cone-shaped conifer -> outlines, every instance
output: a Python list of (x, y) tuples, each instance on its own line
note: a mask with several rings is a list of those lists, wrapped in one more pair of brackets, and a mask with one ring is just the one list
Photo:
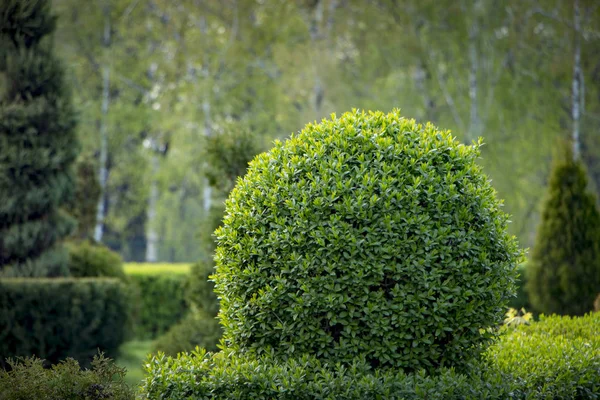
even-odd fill
[(73, 192), (74, 180), (71, 168), (78, 151), (75, 129), (76, 122), (70, 94), (66, 86), (63, 66), (55, 56), (52, 43), (52, 33), (55, 28), (55, 19), (50, 10), (50, 0), (2, 0), (0, 4), (0, 276), (58, 276), (68, 274), (66, 254), (60, 242), (73, 228), (74, 220), (61, 211), (61, 207)]

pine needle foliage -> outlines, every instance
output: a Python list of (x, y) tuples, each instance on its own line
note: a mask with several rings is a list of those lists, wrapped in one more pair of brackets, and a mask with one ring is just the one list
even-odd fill
[(596, 296), (600, 293), (600, 214), (597, 207), (595, 195), (589, 190), (586, 172), (581, 162), (573, 159), (572, 155), (567, 152), (555, 162), (551, 174), (535, 245), (533, 249), (529, 267), (527, 288), (534, 310), (547, 314), (572, 315), (583, 315), (593, 309)]
[(55, 276), (68, 275), (68, 255), (60, 243), (72, 230), (75, 224), (73, 219), (61, 208), (72, 195), (74, 190), (74, 177), (71, 169), (78, 152), (75, 128), (76, 124), (70, 93), (65, 83), (65, 70), (54, 54), (51, 35), (55, 28), (55, 19), (50, 12), (50, 0), (5, 0), (0, 3), (0, 276)]

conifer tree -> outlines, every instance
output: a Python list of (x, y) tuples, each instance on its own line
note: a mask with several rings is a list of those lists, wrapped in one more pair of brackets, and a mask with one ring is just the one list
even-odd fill
[(75, 129), (76, 123), (69, 90), (66, 86), (63, 67), (53, 52), (52, 34), (57, 21), (51, 13), (51, 0), (1, 0), (0, 5), (0, 276), (53, 276), (68, 275), (67, 255), (60, 241), (70, 233), (74, 225), (74, 220), (61, 210), (61, 206), (73, 195), (74, 179), (71, 169), (79, 149)]
[(538, 311), (546, 314), (581, 315), (593, 310), (594, 300), (600, 290), (600, 214), (597, 208), (595, 195), (588, 190), (588, 184), (585, 170), (580, 160), (575, 160), (569, 150), (565, 156), (556, 162), (551, 173), (547, 197), (544, 204), (542, 216), (528, 272), (528, 282), (527, 287), (533, 307)]

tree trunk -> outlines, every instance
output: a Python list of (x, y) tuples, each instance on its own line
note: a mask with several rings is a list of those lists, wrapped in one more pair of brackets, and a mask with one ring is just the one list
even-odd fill
[[(324, 0), (316, 0), (314, 7), (314, 14), (311, 21), (310, 30), (310, 34), (312, 46), (317, 52), (321, 52), (321, 36), (320, 29), (323, 18), (323, 4)], [(324, 95), (324, 90), (321, 79), (318, 64), (314, 62), (315, 74), (315, 79), (313, 89), (313, 110), (317, 120), (320, 116)]]
[(156, 217), (156, 205), (157, 207), (159, 193), (158, 188), (157, 175), (159, 168), (158, 149), (152, 149), (151, 172), (152, 177), (148, 202), (146, 226), (146, 251), (145, 262), (158, 262), (158, 234), (156, 231), (156, 225), (155, 221)]
[[(105, 54), (102, 70), (103, 81), (101, 114), (100, 123), (100, 145), (99, 168), (99, 182), (101, 190), (98, 203), (94, 236), (96, 242), (102, 242), (104, 227), (104, 222), (106, 214), (107, 191), (108, 171), (108, 116), (110, 97), (110, 68), (107, 55)], [(111, 28), (109, 0), (106, 0), (104, 4), (104, 24), (103, 43), (104, 51), (107, 53), (111, 43)]]
[(479, 61), (477, 46), (477, 39), (479, 35), (479, 28), (476, 14), (469, 28), (469, 44), (468, 48), (469, 60), (469, 90), (470, 112), (470, 120), (468, 132), (465, 141), (469, 144), (479, 136), (480, 132), (480, 125), (478, 105), (478, 83)]
[[(204, 83), (203, 87), (204, 89), (204, 97), (202, 103), (202, 108), (204, 119), (204, 136), (207, 138), (212, 135), (212, 119), (210, 97), (210, 86), (209, 84), (210, 72), (208, 64), (209, 62), (208, 58), (205, 54), (204, 58), (202, 71)], [(208, 178), (204, 178), (203, 201), (203, 206), (205, 213), (209, 214), (212, 204), (212, 188), (209, 183)], [(202, 16), (200, 22), (200, 27), (202, 34), (208, 44), (206, 20), (204, 16)]]
[(582, 101), (581, 87), (582, 83), (581, 52), (581, 45), (580, 40), (581, 30), (581, 20), (580, 15), (579, 0), (574, 0), (574, 62), (572, 84), (572, 107), (571, 111), (573, 124), (572, 127), (572, 135), (573, 157), (577, 161), (580, 157), (581, 146), (580, 139), (581, 100)]

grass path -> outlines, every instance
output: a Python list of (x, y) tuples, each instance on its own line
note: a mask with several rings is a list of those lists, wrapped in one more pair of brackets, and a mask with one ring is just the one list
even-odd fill
[(120, 354), (116, 360), (116, 364), (127, 369), (127, 373), (125, 380), (128, 384), (136, 389), (139, 387), (144, 376), (143, 367), (143, 363), (150, 352), (152, 348), (152, 340), (141, 341), (139, 340), (133, 340), (123, 344), (120, 349)]

